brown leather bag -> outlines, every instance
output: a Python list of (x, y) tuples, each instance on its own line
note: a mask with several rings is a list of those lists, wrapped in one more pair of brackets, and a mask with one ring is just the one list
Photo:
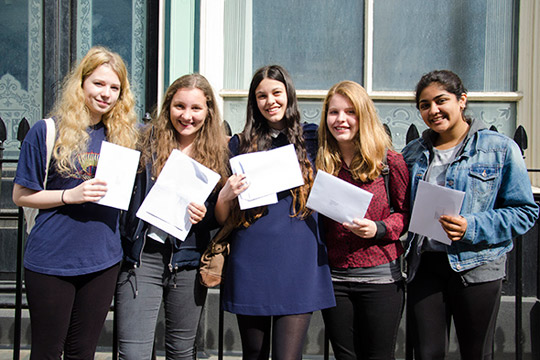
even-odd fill
[(202, 255), (199, 268), (200, 282), (203, 285), (207, 287), (214, 287), (222, 283), (223, 280), (227, 257), (230, 251), (228, 236), (233, 228), (230, 226), (226, 226), (220, 230), (211, 241), (208, 247)]

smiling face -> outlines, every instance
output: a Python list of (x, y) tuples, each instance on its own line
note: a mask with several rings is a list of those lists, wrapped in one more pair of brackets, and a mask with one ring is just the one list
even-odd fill
[(103, 64), (96, 68), (83, 82), (82, 87), (86, 105), (90, 113), (92, 125), (100, 122), (102, 117), (112, 109), (118, 100), (121, 90), (121, 83), (117, 74), (108, 64)]
[(438, 83), (434, 82), (424, 88), (420, 94), (418, 106), (422, 118), (428, 127), (439, 134), (451, 133), (467, 125), (463, 117), (462, 113), (466, 105), (467, 98), (466, 94), (462, 94), (459, 99), (453, 94), (447, 91)]
[(170, 119), (176, 131), (176, 137), (180, 143), (192, 142), (203, 125), (208, 113), (206, 98), (203, 91), (197, 88), (180, 88), (173, 97), (170, 106)]
[(359, 129), (358, 118), (354, 106), (348, 98), (340, 94), (335, 93), (332, 97), (329, 102), (327, 116), (327, 125), (330, 132), (337, 142), (340, 147), (344, 145), (351, 145), (354, 143), (354, 139), (358, 136)]
[(266, 78), (260, 82), (255, 91), (255, 95), (258, 108), (261, 113), (267, 121), (269, 126), (275, 129), (280, 130), (285, 127), (285, 123), (284, 119), (288, 102), (286, 89), (284, 84), (280, 81)]

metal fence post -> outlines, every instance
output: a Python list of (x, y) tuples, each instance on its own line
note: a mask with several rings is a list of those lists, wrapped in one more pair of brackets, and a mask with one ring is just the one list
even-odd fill
[(516, 283), (515, 306), (515, 342), (516, 360), (522, 360), (523, 356), (523, 349), (524, 341), (522, 327), (522, 308), (523, 286), (523, 271), (522, 267), (523, 263), (523, 244), (522, 246), (523, 236), (519, 236), (515, 239), (516, 249)]
[(219, 316), (218, 325), (218, 360), (223, 360), (224, 354), (224, 312), (222, 304), (223, 294), (222, 290), (220, 287), (219, 294), (219, 313), (218, 318)]
[[(22, 313), (22, 304), (23, 282), (22, 276), (23, 268), (23, 250), (24, 230), (23, 211), (22, 207), (19, 207), (18, 212), (17, 246), (16, 275), (16, 288), (14, 330), (13, 360), (20, 360), (20, 353)], [(21, 147), (24, 139), (30, 128), (27, 118), (23, 118), (19, 124), (17, 135), (17, 139), (20, 143)]]

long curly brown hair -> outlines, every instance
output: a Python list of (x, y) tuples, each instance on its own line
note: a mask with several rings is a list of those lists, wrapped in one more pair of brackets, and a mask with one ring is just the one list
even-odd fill
[(170, 119), (170, 109), (173, 97), (181, 89), (199, 89), (204, 93), (208, 110), (206, 118), (202, 126), (195, 137), (191, 154), (193, 159), (221, 175), (220, 186), (225, 182), (229, 174), (227, 138), (214, 93), (211, 86), (206, 78), (199, 74), (187, 74), (174, 81), (166, 91), (159, 115), (154, 114), (152, 122), (141, 133), (138, 146), (142, 153), (141, 158), (141, 165), (142, 169), (147, 163), (152, 162), (152, 175), (157, 178), (173, 149), (179, 148), (176, 136), (176, 131)]

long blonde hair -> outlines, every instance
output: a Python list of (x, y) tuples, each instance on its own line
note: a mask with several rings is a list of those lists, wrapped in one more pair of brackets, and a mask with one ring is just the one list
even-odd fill
[(228, 153), (227, 138), (224, 125), (221, 118), (214, 93), (211, 86), (206, 78), (199, 74), (189, 74), (179, 78), (170, 85), (165, 94), (159, 115), (154, 114), (151, 124), (141, 134), (138, 147), (142, 150), (141, 163), (142, 168), (151, 161), (153, 177), (157, 177), (161, 171), (173, 149), (179, 148), (176, 136), (176, 131), (170, 119), (170, 109), (173, 97), (179, 89), (199, 89), (204, 93), (208, 110), (207, 115), (193, 142), (192, 158), (221, 175), (221, 183), (222, 185), (228, 176)]
[(53, 153), (59, 173), (70, 176), (76, 169), (76, 157), (87, 150), (89, 137), (87, 130), (91, 123), (90, 112), (86, 104), (82, 86), (85, 80), (100, 66), (106, 64), (117, 74), (121, 86), (118, 100), (110, 111), (102, 116), (102, 121), (106, 129), (107, 141), (130, 148), (135, 148), (137, 140), (137, 132), (135, 127), (137, 119), (134, 109), (135, 102), (130, 87), (127, 70), (123, 60), (118, 54), (100, 46), (96, 46), (90, 49), (80, 62), (64, 80), (62, 94), (50, 115), (57, 117), (57, 127), (58, 137), (54, 147)]
[(354, 81), (343, 81), (334, 85), (329, 91), (324, 101), (319, 130), (319, 146), (316, 164), (317, 168), (334, 175), (338, 174), (342, 166), (342, 161), (338, 143), (328, 129), (327, 119), (330, 101), (335, 94), (339, 94), (350, 100), (358, 119), (358, 133), (354, 140), (355, 151), (349, 169), (354, 179), (363, 182), (375, 180), (380, 175), (382, 168), (382, 161), (387, 150), (392, 148), (391, 140), (380, 121), (373, 103), (369, 96), (363, 87)]

